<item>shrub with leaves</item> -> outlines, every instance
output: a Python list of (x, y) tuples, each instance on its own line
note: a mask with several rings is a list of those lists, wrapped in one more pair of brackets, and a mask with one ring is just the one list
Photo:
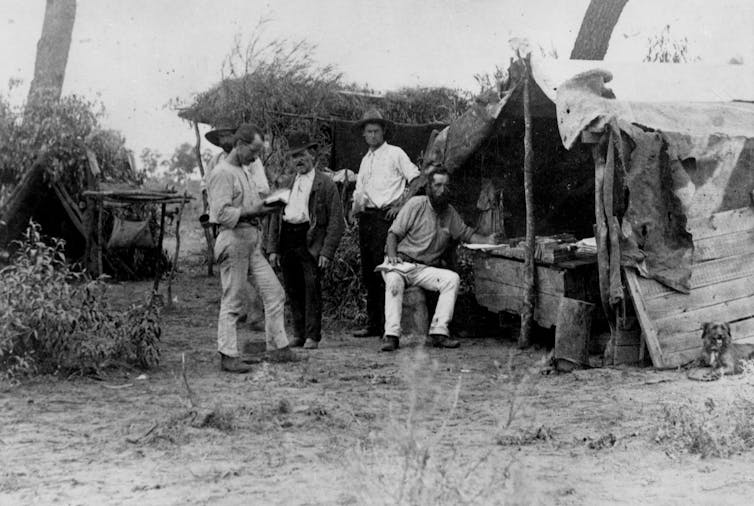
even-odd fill
[(323, 296), (323, 311), (326, 317), (342, 322), (349, 321), (358, 326), (366, 323), (366, 306), (365, 291), (362, 287), (360, 259), (358, 237), (358, 228), (354, 226), (346, 229), (331, 265), (325, 272), (322, 282)]
[(96, 155), (105, 180), (120, 182), (137, 182), (137, 177), (130, 166), (123, 136), (117, 131), (104, 129), (99, 123), (104, 113), (102, 105), (75, 95), (66, 96), (57, 101), (51, 100), (41, 100), (18, 107), (11, 106), (4, 97), (0, 95), (0, 206), (42, 152), (47, 153), (50, 162), (47, 172), (47, 177), (61, 182), (74, 198), (78, 198), (86, 180), (85, 168), (88, 164), (84, 145), (88, 146)]
[(63, 241), (54, 238), (47, 243), (42, 239), (39, 225), (32, 222), (26, 232), (11, 265), (0, 271), (0, 374), (10, 380), (37, 373), (96, 373), (111, 367), (121, 366), (146, 368), (157, 364), (159, 359), (159, 340), (161, 332), (158, 307), (151, 301), (133, 306), (124, 311), (112, 310), (105, 300), (106, 285), (102, 281), (88, 279), (68, 266), (63, 251)]

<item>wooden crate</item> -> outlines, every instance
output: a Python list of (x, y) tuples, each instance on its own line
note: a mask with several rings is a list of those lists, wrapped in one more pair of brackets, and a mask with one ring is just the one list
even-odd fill
[[(596, 264), (593, 259), (572, 260), (551, 265), (541, 264), (536, 266), (537, 289), (534, 312), (534, 319), (540, 326), (548, 328), (555, 326), (561, 297), (567, 297), (593, 303), (599, 301)], [(520, 260), (479, 253), (474, 256), (475, 294), (478, 303), (493, 312), (503, 312), (520, 313), (523, 305), (524, 282), (524, 263)]]

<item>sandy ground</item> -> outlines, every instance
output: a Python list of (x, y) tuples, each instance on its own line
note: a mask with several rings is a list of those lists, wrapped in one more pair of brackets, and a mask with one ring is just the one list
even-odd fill
[[(330, 325), (320, 349), (305, 354), (306, 360), (293, 364), (260, 364), (249, 376), (219, 373), (215, 351), (215, 330), (220, 283), (201, 274), (201, 268), (186, 269), (176, 282), (177, 306), (164, 313), (161, 366), (151, 371), (119, 373), (103, 380), (42, 378), (0, 391), (0, 504), (449, 504), (750, 504), (754, 486), (752, 453), (703, 459), (669, 443), (655, 441), (666, 406), (687, 401), (703, 406), (710, 397), (719, 404), (739, 400), (754, 401), (751, 382), (741, 377), (713, 383), (690, 382), (684, 373), (630, 368), (606, 368), (559, 375), (538, 374), (542, 351), (517, 351), (510, 339), (465, 339), (460, 350), (426, 350), (414, 343), (393, 354), (379, 353), (377, 339), (351, 339), (349, 328)], [(143, 296), (149, 283), (114, 284), (110, 291), (115, 302), (132, 301)], [(181, 380), (181, 354), (186, 357), (188, 379), (199, 407), (192, 408)], [(192, 427), (193, 411), (214, 413), (205, 427)]]

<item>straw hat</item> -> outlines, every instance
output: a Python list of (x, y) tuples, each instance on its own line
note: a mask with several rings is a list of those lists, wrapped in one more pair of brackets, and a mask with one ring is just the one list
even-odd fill
[(377, 124), (381, 126), (385, 131), (392, 126), (392, 122), (386, 120), (378, 109), (373, 108), (366, 111), (360, 121), (356, 123), (355, 128), (359, 130), (363, 130), (364, 126), (368, 124)]

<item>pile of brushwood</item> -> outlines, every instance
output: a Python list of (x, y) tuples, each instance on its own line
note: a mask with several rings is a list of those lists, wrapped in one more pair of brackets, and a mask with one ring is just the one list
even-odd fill
[(106, 284), (100, 280), (90, 280), (82, 273), (69, 266), (63, 253), (64, 243), (58, 239), (43, 240), (39, 225), (32, 222), (20, 242), (10, 265), (0, 270), (0, 378), (14, 382), (33, 374), (99, 374), (113, 368), (148, 368), (157, 364), (160, 356), (159, 343), (161, 331), (159, 309), (154, 297), (120, 312), (109, 307), (105, 298)]

